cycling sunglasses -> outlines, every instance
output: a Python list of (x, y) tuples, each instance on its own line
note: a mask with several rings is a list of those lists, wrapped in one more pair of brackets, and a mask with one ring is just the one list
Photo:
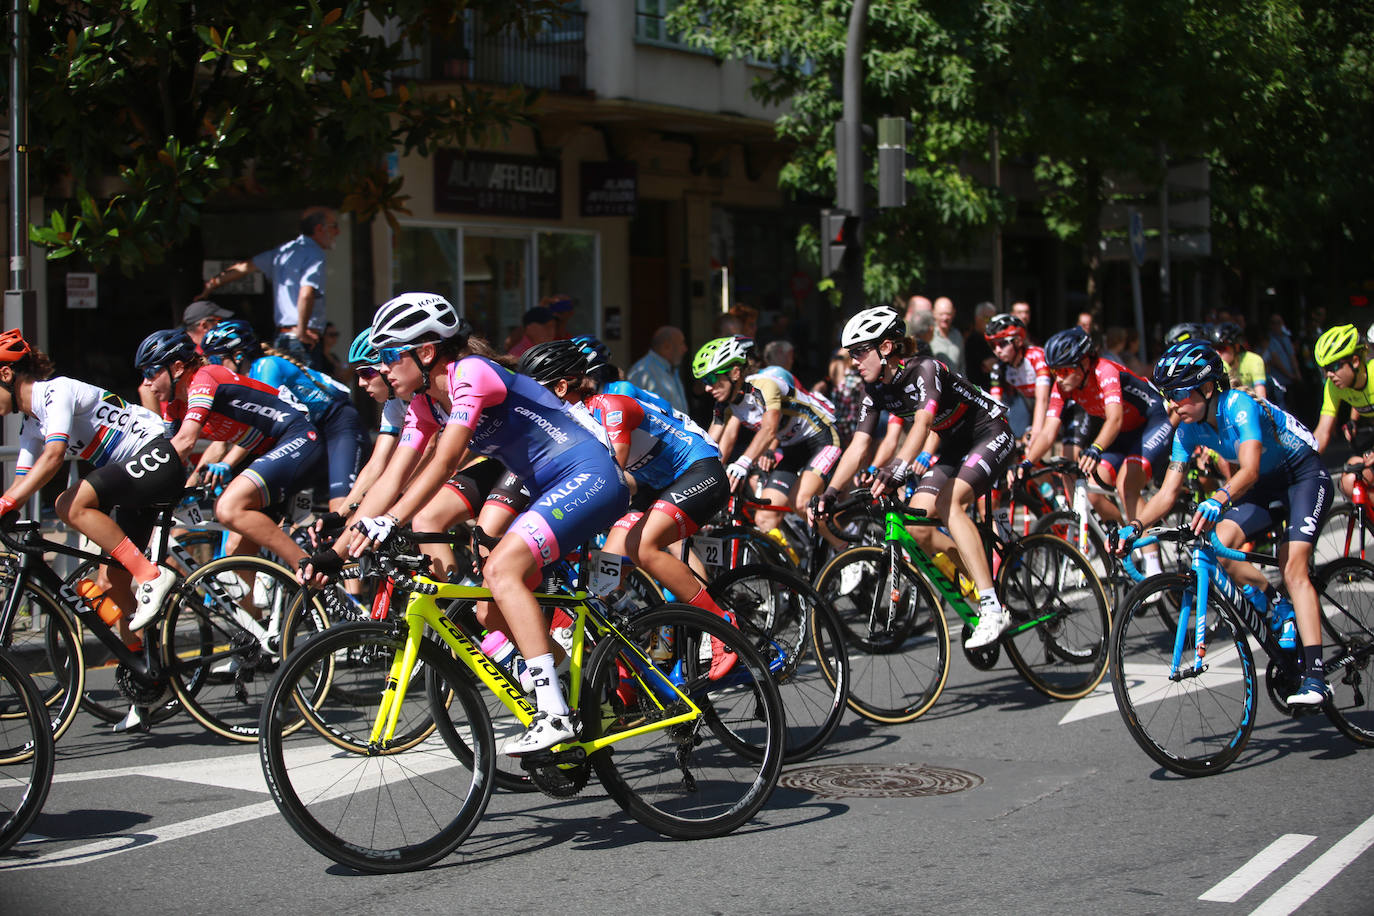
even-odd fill
[(416, 345), (405, 345), (407, 346), (378, 348), (380, 362), (389, 366), (401, 361), (405, 354), (410, 352), (416, 349)]
[(380, 375), (380, 371), (375, 367), (360, 367), (355, 370), (357, 377), (362, 381), (366, 382), (376, 378)]

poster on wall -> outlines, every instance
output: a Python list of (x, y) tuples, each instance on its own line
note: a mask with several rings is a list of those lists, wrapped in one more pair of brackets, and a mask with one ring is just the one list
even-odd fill
[(434, 210), (440, 212), (561, 220), (562, 198), (561, 165), (558, 160), (500, 154), (465, 152), (453, 149), (438, 149), (434, 156)]
[(580, 167), (580, 216), (585, 217), (631, 217), (635, 215), (637, 195), (637, 164), (631, 161), (614, 162), (581, 162)]

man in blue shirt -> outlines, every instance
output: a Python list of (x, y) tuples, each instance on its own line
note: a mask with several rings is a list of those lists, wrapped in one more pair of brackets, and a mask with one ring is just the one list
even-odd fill
[(276, 335), (272, 346), (322, 371), (329, 369), (320, 343), (327, 320), (325, 300), (325, 252), (331, 248), (340, 232), (336, 212), (328, 207), (311, 207), (303, 212), (300, 225), (301, 234), (287, 243), (254, 256), (251, 260), (235, 263), (207, 282), (202, 297), (229, 282), (254, 271), (261, 271), (272, 281)]
[(663, 326), (656, 331), (651, 339), (651, 350), (632, 366), (626, 379), (635, 386), (665, 398), (673, 408), (685, 414), (690, 411), (677, 367), (687, 352), (686, 338), (680, 329), (670, 326)]

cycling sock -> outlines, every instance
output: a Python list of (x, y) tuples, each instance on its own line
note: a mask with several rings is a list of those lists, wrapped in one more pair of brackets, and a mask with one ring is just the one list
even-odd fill
[(1302, 651), (1304, 666), (1304, 676), (1310, 676), (1324, 679), (1324, 666), (1321, 654), (1322, 649), (1320, 645), (1314, 647), (1304, 645)]
[(1003, 609), (997, 596), (995, 588), (987, 588), (979, 591), (979, 611), (980, 615), (990, 612), (996, 612), (1000, 613)]
[(699, 590), (695, 596), (688, 600), (689, 604), (712, 613), (718, 616), (725, 617), (724, 612), (710, 596), (703, 585)]
[(526, 660), (526, 666), (533, 679), (536, 706), (541, 710), (552, 715), (566, 715), (570, 711), (555, 674), (555, 666), (552, 653), (546, 653), (540, 656)]
[(111, 552), (111, 556), (127, 570), (139, 584), (153, 580), (159, 575), (158, 567), (151, 563), (146, 557), (129, 538), (125, 537)]

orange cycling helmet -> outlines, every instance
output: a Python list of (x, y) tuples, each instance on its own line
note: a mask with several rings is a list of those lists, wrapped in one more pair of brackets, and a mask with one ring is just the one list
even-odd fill
[(31, 350), (24, 338), (20, 329), (15, 328), (0, 334), (0, 362), (15, 362), (30, 354)]

